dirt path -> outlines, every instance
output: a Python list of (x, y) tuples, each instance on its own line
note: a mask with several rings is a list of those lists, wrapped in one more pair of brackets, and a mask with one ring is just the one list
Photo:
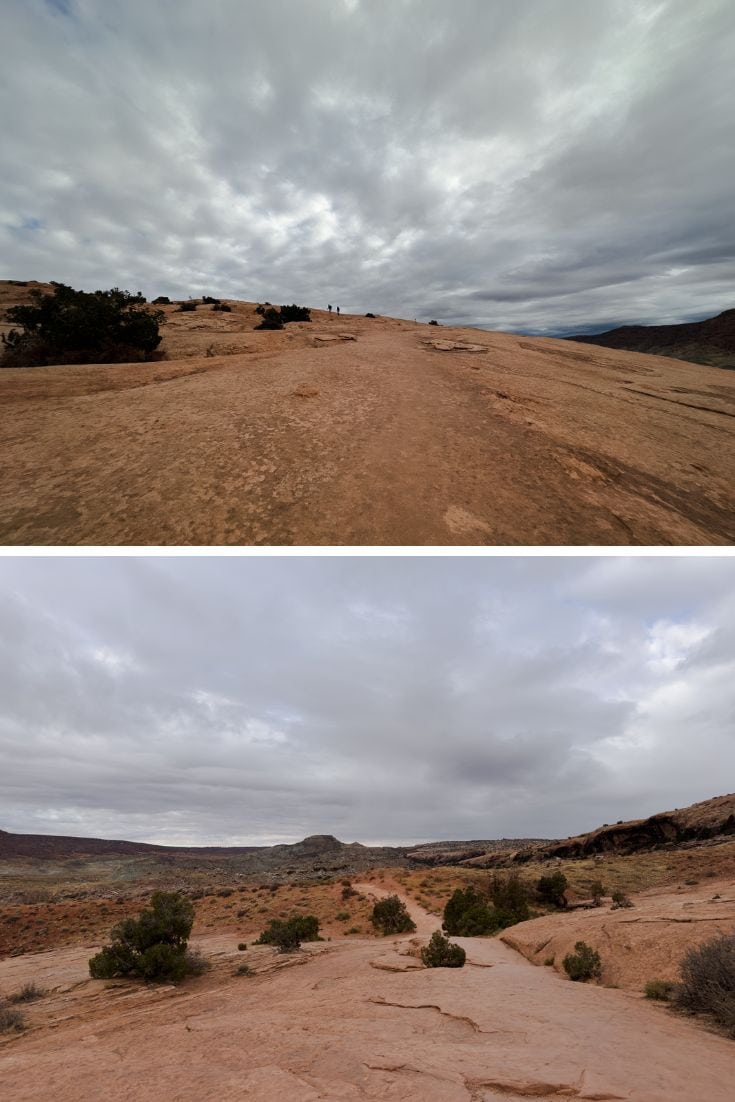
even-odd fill
[[(202, 1099), (307, 1102), (369, 1099), (399, 1102), (510, 1102), (521, 1097), (598, 1099), (637, 1102), (729, 1102), (735, 1074), (735, 1044), (622, 991), (573, 984), (545, 968), (537, 968), (496, 939), (462, 939), (469, 961), (463, 970), (423, 970), (408, 952), (412, 938), (322, 943), (284, 959), (265, 947), (245, 954), (257, 970), (254, 977), (234, 976), (235, 965), (243, 960), (232, 940), (220, 935), (199, 941), (215, 965), (211, 974), (179, 987), (145, 988), (124, 984), (105, 985), (85, 978), (86, 953), (75, 949), (0, 962), (0, 990), (37, 975), (55, 991), (32, 1009), (34, 1028), (19, 1039), (0, 1041), (0, 1077), (6, 1102), (48, 1098), (50, 1089), (56, 1102), (145, 1102), (161, 1099), (198, 1102)], [(436, 927), (438, 921), (410, 903), (424, 934)], [(365, 889), (381, 895), (371, 883)]]
[(454, 345), (472, 339), (481, 352), (438, 350), (427, 326), (349, 319), (353, 341), (319, 344), (320, 325), (282, 334), (248, 334), (249, 353), (148, 364), (1, 371), (3, 481), (0, 490), (0, 540), (7, 544), (263, 544), (289, 545), (600, 544), (730, 544), (735, 538), (735, 373), (631, 353), (500, 334), (439, 330), (440, 338)]

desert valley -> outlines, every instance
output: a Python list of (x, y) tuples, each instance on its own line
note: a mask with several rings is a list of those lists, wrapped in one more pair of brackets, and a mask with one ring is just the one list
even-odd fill
[[(715, 367), (613, 348), (380, 317), (348, 316), (311, 309), (311, 322), (290, 323), (281, 331), (258, 331), (257, 304), (228, 300), (225, 313), (199, 301), (195, 310), (164, 304), (162, 361), (10, 368), (0, 372), (0, 399), (6, 412), (0, 431), (4, 465), (0, 504), (0, 537), (6, 545), (520, 545), (724, 545), (735, 541), (735, 373)], [(47, 284), (0, 282), (0, 329), (8, 333), (7, 311)]]
[[(346, 845), (325, 834), (289, 846), (197, 850), (0, 832), (0, 992), (22, 1017), (22, 1025), (1, 1034), (0, 1059), (4, 1098), (34, 1099), (53, 1082), (54, 1097), (63, 1100), (154, 1098), (288, 1100), (399, 1099), (444, 1102), (508, 1102), (523, 1097), (670, 1102), (726, 1102), (735, 1076), (735, 1044), (721, 1024), (670, 1008), (686, 952), (735, 929), (735, 796), (730, 795), (640, 821), (613, 824), (574, 839), (449, 842), (399, 848)], [(177, 983), (146, 984), (132, 979), (91, 979), (87, 963), (122, 917), (139, 914), (157, 887), (189, 897), (196, 911), (191, 945), (204, 957), (204, 972)], [(539, 878), (562, 874), (567, 888), (558, 906), (532, 898), (532, 916), (491, 935), (452, 938), (467, 954), (464, 968), (424, 968), (421, 953), (456, 890), (484, 892), (493, 874), (505, 881), (517, 870), (530, 895)], [(255, 942), (265, 927), (295, 914), (316, 916), (321, 938), (286, 952)], [(403, 901), (416, 929), (383, 937), (371, 921), (374, 905), (392, 894)], [(565, 962), (581, 941), (600, 958), (601, 968), (592, 982), (571, 982)]]

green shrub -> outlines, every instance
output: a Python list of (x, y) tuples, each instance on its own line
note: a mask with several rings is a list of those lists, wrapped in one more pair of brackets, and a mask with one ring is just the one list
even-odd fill
[(592, 978), (599, 978), (601, 974), (601, 960), (599, 954), (582, 941), (575, 943), (575, 954), (568, 954), (563, 961), (563, 967), (572, 981), (585, 981)]
[(218, 305), (222, 304), (220, 299), (209, 296), (206, 295), (202, 297), (202, 304)]
[(195, 311), (197, 307), (197, 303), (190, 301), (181, 302), (179, 306), (179, 312), (191, 312)]
[(605, 894), (605, 889), (601, 881), (595, 879), (590, 886), (589, 892), (595, 906), (599, 906), (602, 898)]
[(710, 1016), (733, 1037), (735, 1037), (735, 934), (723, 934), (689, 950), (685, 955), (680, 966), (682, 981), (676, 988), (674, 998), (676, 1005), (689, 1013), (702, 1013)]
[(3, 1007), (0, 1006), (0, 1033), (21, 1032), (25, 1029), (25, 1020), (24, 1016), (20, 1011)]
[(633, 903), (625, 893), (619, 890), (613, 892), (611, 897), (612, 899), (612, 909), (629, 908), (633, 907)]
[(254, 974), (253, 970), (249, 964), (245, 963), (241, 963), (237, 968), (234, 974), (237, 975), (251, 976)]
[(320, 940), (319, 935), (319, 921), (317, 917), (312, 915), (294, 914), (285, 920), (275, 919), (270, 921), (269, 925), (261, 934), (255, 943), (275, 945), (281, 952), (292, 951), (298, 949), (301, 943)]
[(374, 928), (380, 931), (384, 936), (415, 931), (416, 927), (408, 912), (405, 904), (398, 896), (394, 894), (376, 902), (371, 913), (371, 922)]
[(310, 322), (311, 320), (309, 308), (297, 306), (295, 303), (290, 305), (282, 305), (280, 308), (280, 318), (284, 325), (290, 322), (298, 322), (303, 321)]
[(231, 305), (219, 303), (212, 306), (212, 310), (215, 312), (232, 312)]
[(187, 958), (188, 939), (193, 924), (194, 908), (190, 900), (180, 893), (155, 892), (151, 899), (151, 905), (136, 918), (129, 918), (116, 925), (111, 932), (111, 943), (89, 960), (90, 975), (96, 979), (107, 979), (130, 976), (149, 980), (180, 980), (191, 970), (191, 958)]
[(449, 968), (458, 968), (464, 966), (466, 959), (466, 951), (460, 946), (452, 943), (439, 931), (435, 931), (430, 940), (429, 944), (421, 949), (421, 959), (426, 968), (444, 967)]
[(444, 908), (442, 925), (445, 932), (451, 936), (482, 936), (494, 933), (499, 928), (496, 916), (485, 898), (470, 886), (465, 889), (457, 889), (450, 898)]
[(262, 317), (262, 321), (255, 328), (261, 330), (279, 330), (283, 328), (283, 321), (280, 312), (276, 309), (271, 307), (264, 310)]
[(242, 942), (237, 945), (238, 951), (245, 951), (247, 948), (247, 943)]
[(297, 929), (290, 923), (280, 920), (272, 920), (267, 928), (257, 940), (256, 944), (272, 944), (282, 953), (298, 950), (302, 942)]
[(435, 320), (432, 320), (428, 323), (433, 326), (437, 326), (438, 324), (439, 323)]
[(493, 904), (498, 928), (502, 929), (529, 919), (530, 913), (528, 902), (529, 898), (529, 889), (515, 872), (506, 877), (495, 874), (492, 878), (489, 885), (489, 894)]
[(366, 318), (370, 318), (374, 319), (376, 316), (375, 314), (371, 312), (367, 312), (365, 316)]
[(335, 919), (338, 921), (349, 921), (351, 916), (350, 916), (349, 912), (341, 911), (336, 914)]
[(676, 985), (670, 981), (658, 980), (651, 980), (646, 983), (644, 991), (646, 998), (659, 1001), (668, 1001), (674, 993)]
[(12, 324), (21, 326), (21, 330), (14, 329), (2, 338), (4, 349), (0, 363), (3, 367), (36, 366), (50, 364), (142, 361), (153, 358), (161, 339), (159, 325), (164, 316), (162, 312), (143, 309), (144, 297), (116, 289), (88, 293), (57, 283), (52, 294), (46, 294), (36, 289), (31, 291), (33, 305), (16, 306), (8, 310), (7, 317)]
[(153, 301), (153, 305), (159, 305), (170, 304), (170, 298), (167, 296), (157, 296)]
[(536, 884), (537, 897), (541, 903), (563, 909), (566, 905), (565, 892), (568, 886), (566, 877), (560, 870), (550, 875), (541, 877)]

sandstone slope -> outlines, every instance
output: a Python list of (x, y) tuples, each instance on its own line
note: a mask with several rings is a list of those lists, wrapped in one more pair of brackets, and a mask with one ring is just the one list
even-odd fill
[(394, 319), (335, 316), (313, 310), (313, 322), (290, 325), (282, 332), (256, 332), (254, 304), (234, 303), (232, 314), (166, 309), (165, 361), (151, 364), (55, 367), (1, 371), (3, 478), (0, 494), (0, 541), (6, 544), (183, 545), (731, 544), (735, 536), (735, 374), (659, 357), (507, 334), (436, 328)]
[[(0, 962), (0, 990), (12, 991), (31, 978), (52, 991), (27, 1011), (32, 1027), (24, 1036), (0, 1041), (0, 1067), (4, 1100), (22, 1102), (48, 1097), (50, 1083), (57, 1102), (95, 1102), (102, 1094), (110, 1102), (167, 1098), (195, 1102), (204, 1099), (306, 1102), (370, 1099), (409, 1102), (508, 1102), (523, 1097), (672, 1102), (729, 1101), (735, 1070), (735, 1044), (622, 991), (570, 983), (549, 969), (535, 968), (497, 939), (463, 939), (469, 962), (463, 970), (417, 970), (411, 935), (395, 940), (321, 943), (284, 959), (265, 947), (238, 954), (233, 941), (218, 936), (199, 940), (215, 967), (204, 978), (176, 987), (147, 988), (116, 981), (109, 985), (86, 978), (86, 951), (68, 950)], [(253, 977), (234, 976), (235, 966), (246, 957), (253, 966)], [(424, 937), (436, 924), (412, 905)]]
[(663, 889), (653, 889), (634, 895), (634, 907), (611, 910), (609, 899), (603, 900), (599, 907), (552, 914), (513, 926), (501, 935), (501, 939), (539, 966), (552, 959), (554, 968), (563, 973), (563, 958), (574, 951), (575, 942), (582, 940), (599, 952), (603, 966), (602, 983), (642, 992), (648, 980), (659, 979), (674, 981), (679, 980), (679, 963), (688, 948), (724, 933), (735, 934), (735, 880), (708, 880), (702, 884)]

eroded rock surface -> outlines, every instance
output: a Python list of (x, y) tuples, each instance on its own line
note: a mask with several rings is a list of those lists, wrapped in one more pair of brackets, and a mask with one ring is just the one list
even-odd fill
[[(0, 401), (9, 412), (0, 425), (3, 473), (0, 495), (0, 540), (7, 545), (538, 545), (733, 544), (735, 537), (735, 373), (657, 357), (554, 340), (443, 327), (435, 341), (428, 326), (391, 318), (337, 320), (315, 309), (312, 323), (289, 323), (282, 332), (257, 331), (255, 304), (230, 301), (231, 314), (164, 307), (164, 361), (144, 364), (60, 366), (0, 371)], [(294, 391), (307, 386), (315, 400), (295, 400)]]
[(552, 914), (509, 928), (500, 938), (539, 966), (553, 957), (555, 969), (562, 973), (563, 956), (574, 952), (574, 944), (582, 939), (600, 954), (603, 967), (602, 981), (642, 993), (647, 981), (654, 979), (679, 980), (679, 963), (688, 948), (723, 933), (735, 933), (735, 881), (706, 880), (697, 885), (645, 891), (635, 895), (634, 907), (612, 910), (609, 900), (599, 907)]
[[(630, 1102), (729, 1102), (735, 1074), (735, 1044), (624, 992), (571, 983), (549, 969), (536, 968), (497, 939), (458, 939), (469, 954), (464, 969), (404, 969), (414, 942), (436, 927), (436, 920), (411, 903), (418, 934), (384, 941), (323, 942), (285, 959), (264, 946), (240, 955), (224, 937), (200, 938), (199, 945), (215, 965), (208, 975), (177, 987), (148, 988), (124, 983), (106, 984), (86, 978), (86, 951), (70, 950), (0, 962), (0, 989), (8, 990), (39, 976), (52, 993), (28, 1010), (32, 1028), (21, 1038), (0, 1041), (0, 1073), (6, 1102), (48, 1099), (51, 1082), (56, 1102), (175, 1100), (193, 1102), (209, 1099), (301, 1102), (367, 1100), (419, 1102), (510, 1102), (521, 1097), (626, 1100)], [(245, 958), (253, 964), (255, 976), (234, 976), (234, 968)], [(360, 887), (380, 895), (371, 883)]]

